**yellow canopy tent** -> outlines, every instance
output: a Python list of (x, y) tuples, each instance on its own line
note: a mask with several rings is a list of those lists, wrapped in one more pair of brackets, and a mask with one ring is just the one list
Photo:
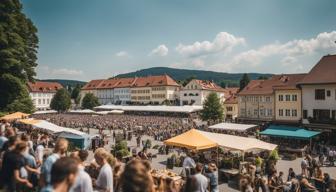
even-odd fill
[(34, 125), (40, 122), (41, 122), (41, 120), (33, 119), (22, 119), (18, 121), (22, 123), (24, 124), (33, 125)]
[(5, 120), (9, 121), (17, 119), (21, 119), (25, 118), (29, 116), (30, 115), (25, 113), (19, 112), (14, 112), (16, 113), (9, 114), (4, 116), (0, 118), (1, 120)]
[(218, 145), (217, 143), (209, 139), (196, 130), (195, 129), (191, 129), (191, 130), (169, 139), (165, 141), (164, 142), (165, 145), (168, 145), (178, 147), (182, 147), (193, 150), (200, 150), (207, 149), (215, 147), (219, 146)]

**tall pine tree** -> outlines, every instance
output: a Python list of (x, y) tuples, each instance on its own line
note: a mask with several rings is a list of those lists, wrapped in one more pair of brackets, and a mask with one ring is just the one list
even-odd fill
[(215, 92), (211, 92), (207, 97), (204, 103), (203, 104), (203, 109), (201, 113), (201, 116), (202, 120), (207, 121), (219, 122), (223, 120), (224, 116), (223, 117), (223, 112), (224, 112), (222, 104), (220, 101), (220, 99)]
[[(10, 111), (16, 110), (19, 111), (25, 111), (32, 106), (32, 102), (27, 93), (26, 83), (29, 81), (33, 81), (35, 74), (35, 68), (37, 65), (37, 53), (38, 43), (37, 30), (30, 19), (26, 17), (22, 10), (22, 5), (19, 0), (1, 0), (0, 3), (0, 77), (1, 81), (0, 86), (0, 94), (2, 97), (0, 103), (0, 109), (4, 109)], [(10, 87), (14, 85), (18, 87)]]
[(240, 90), (244, 89), (248, 84), (250, 81), (250, 80), (249, 76), (245, 73), (245, 75), (244, 73), (240, 81)]

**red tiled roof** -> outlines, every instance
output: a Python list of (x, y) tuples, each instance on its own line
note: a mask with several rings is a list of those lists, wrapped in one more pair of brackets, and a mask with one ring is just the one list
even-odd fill
[(159, 76), (155, 76), (141, 77), (137, 78), (134, 84), (133, 83), (133, 87), (145, 87), (162, 86), (180, 86), (176, 83), (177, 82), (170, 77), (171, 76), (165, 75), (161, 75)]
[(243, 90), (239, 92), (239, 95), (263, 95), (272, 94), (275, 88), (276, 89), (297, 89), (296, 85), (298, 81), (305, 77), (306, 74), (282, 74), (280, 75), (273, 75), (270, 79), (264, 80), (252, 80)]
[(276, 86), (275, 84), (273, 87), (273, 89), (281, 90), (280, 89), (284, 90), (285, 89), (298, 89), (297, 84), (300, 81), (308, 74), (287, 74), (283, 75), (279, 75), (274, 78), (279, 78), (280, 82), (279, 81)]
[(97, 79), (99, 80), (92, 80), (86, 84), (86, 85), (82, 87), (82, 90), (88, 90), (97, 89), (97, 87), (105, 80), (101, 79)]
[(115, 86), (115, 88), (122, 88), (129, 87), (133, 86), (134, 82), (135, 84), (136, 78), (118, 78), (118, 82)]
[(195, 79), (196, 83), (201, 86), (201, 89), (206, 90), (218, 91), (222, 92), (226, 91), (221, 87), (219, 86), (215, 83), (211, 81), (207, 80), (203, 80)]
[(53, 93), (62, 88), (64, 87), (60, 84), (56, 82), (49, 82), (37, 81), (35, 82), (28, 82), (28, 87), (30, 92), (43, 92), (47, 93), (49, 92)]
[(238, 93), (239, 89), (238, 87), (232, 87), (230, 88), (224, 88), (224, 94), (225, 92), (224, 96), (226, 100), (227, 99), (230, 98)]
[(323, 84), (336, 83), (336, 55), (326, 55), (328, 56), (323, 56), (320, 60), (310, 71), (298, 84)]
[(232, 95), (232, 96), (225, 100), (224, 104), (237, 104), (238, 102), (237, 96), (236, 95)]
[(162, 75), (158, 76), (139, 77), (131, 78), (115, 78), (104, 80), (93, 80), (87, 83), (82, 89), (83, 90), (98, 89), (111, 89), (115, 88), (132, 87), (144, 87), (149, 86), (147, 87), (160, 86), (179, 86), (170, 76), (166, 75)]

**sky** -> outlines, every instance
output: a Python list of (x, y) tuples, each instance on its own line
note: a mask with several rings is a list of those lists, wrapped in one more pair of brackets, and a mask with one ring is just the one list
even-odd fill
[(38, 57), (37, 78), (44, 79), (58, 78), (80, 80), (88, 80), (111, 77), (121, 73), (129, 72), (151, 67), (170, 67), (188, 69), (195, 69), (237, 73), (254, 72), (279, 74), (284, 73), (304, 73), (309, 71), (324, 54), (336, 54), (336, 0), (257, 0), (253, 1), (245, 0), (108, 0), (21, 0), (23, 4), (23, 10), (34, 23), (38, 29), (39, 44)]

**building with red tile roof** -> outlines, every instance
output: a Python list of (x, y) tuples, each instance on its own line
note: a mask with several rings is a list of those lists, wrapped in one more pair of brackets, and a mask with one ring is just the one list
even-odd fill
[[(302, 113), (303, 123), (308, 124), (307, 126), (316, 126), (320, 128), (324, 128), (327, 126), (318, 126), (324, 124), (336, 124), (336, 55), (326, 55), (321, 58), (317, 63), (309, 72), (298, 84), (302, 91)], [(334, 125), (330, 127), (336, 127)]]
[(39, 110), (46, 110), (50, 109), (50, 103), (53, 97), (58, 90), (63, 88), (64, 87), (60, 84), (56, 82), (49, 82), (37, 81), (35, 82), (29, 82), (27, 85), (29, 92), (31, 98), (36, 109)]

